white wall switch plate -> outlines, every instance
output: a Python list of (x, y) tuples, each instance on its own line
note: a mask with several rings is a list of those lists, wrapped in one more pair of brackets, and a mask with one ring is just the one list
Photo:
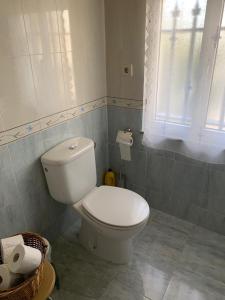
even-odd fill
[(123, 75), (133, 77), (133, 64), (129, 64), (131, 65), (123, 65), (123, 67), (122, 71)]

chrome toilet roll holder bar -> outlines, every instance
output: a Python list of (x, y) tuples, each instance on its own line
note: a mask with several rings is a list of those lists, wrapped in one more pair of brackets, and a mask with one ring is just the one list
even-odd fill
[[(132, 133), (133, 136), (133, 132), (132, 132), (131, 128), (127, 128), (122, 131), (127, 132), (128, 132)], [(141, 130), (140, 129), (139, 134), (143, 135), (144, 133), (145, 132)]]

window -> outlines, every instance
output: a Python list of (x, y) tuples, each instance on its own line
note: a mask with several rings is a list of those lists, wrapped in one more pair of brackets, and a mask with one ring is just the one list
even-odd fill
[(145, 105), (143, 127), (148, 140), (153, 140), (153, 136), (160, 136), (166, 138), (181, 139), (185, 142), (200, 143), (214, 146), (219, 143), (225, 150), (225, 17), (224, 0), (147, 0), (146, 40), (145, 75)]
[(219, 36), (219, 41), (217, 50), (213, 76), (212, 81), (211, 91), (210, 92), (209, 105), (207, 117), (206, 127), (212, 129), (225, 131), (225, 9), (224, 9), (222, 22), (221, 24)]
[(158, 94), (157, 99), (156, 120), (165, 120), (169, 122), (181, 124), (190, 124), (191, 118), (191, 105), (194, 100), (192, 96), (195, 89), (195, 85), (197, 81), (198, 66), (200, 61), (200, 55), (204, 25), (206, 6), (206, 0), (198, 1), (194, 0), (182, 1), (165, 0), (163, 7), (162, 23), (160, 47), (159, 74)]

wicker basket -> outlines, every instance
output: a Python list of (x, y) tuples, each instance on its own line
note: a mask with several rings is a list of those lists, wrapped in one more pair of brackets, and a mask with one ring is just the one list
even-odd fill
[[(42, 281), (43, 275), (43, 264), (45, 256), (47, 246), (44, 240), (39, 235), (32, 233), (27, 232), (25, 233), (21, 233), (23, 237), (25, 246), (26, 245), (35, 248), (41, 251), (42, 255), (42, 261), (40, 265), (29, 278), (24, 281), (20, 284), (10, 289), (4, 291), (0, 291), (0, 299), (9, 300), (31, 300), (37, 293), (39, 289), (40, 283)], [(2, 258), (0, 252), (0, 263), (2, 263)]]

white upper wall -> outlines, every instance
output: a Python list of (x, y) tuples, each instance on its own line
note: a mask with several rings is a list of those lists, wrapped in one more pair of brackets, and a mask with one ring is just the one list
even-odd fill
[[(142, 100), (143, 98), (144, 59), (145, 9), (145, 0), (105, 0), (106, 37), (106, 46), (107, 60), (106, 64), (107, 68), (107, 96), (114, 97)], [(124, 65), (129, 65), (133, 63), (134, 71), (134, 76), (132, 77), (123, 75), (122, 70)]]
[(0, 122), (0, 131), (6, 130), (88, 102), (106, 95), (105, 33), (104, 12), (104, 0), (1, 0), (0, 5)]
[[(143, 68), (144, 46), (145, 0), (0, 0), (0, 7), (0, 132), (28, 123), (108, 95), (108, 96), (143, 100)], [(134, 65), (134, 77), (129, 77), (122, 74), (123, 65)], [(106, 64), (107, 66), (107, 92), (106, 89)], [(105, 33), (107, 38), (105, 43)]]

